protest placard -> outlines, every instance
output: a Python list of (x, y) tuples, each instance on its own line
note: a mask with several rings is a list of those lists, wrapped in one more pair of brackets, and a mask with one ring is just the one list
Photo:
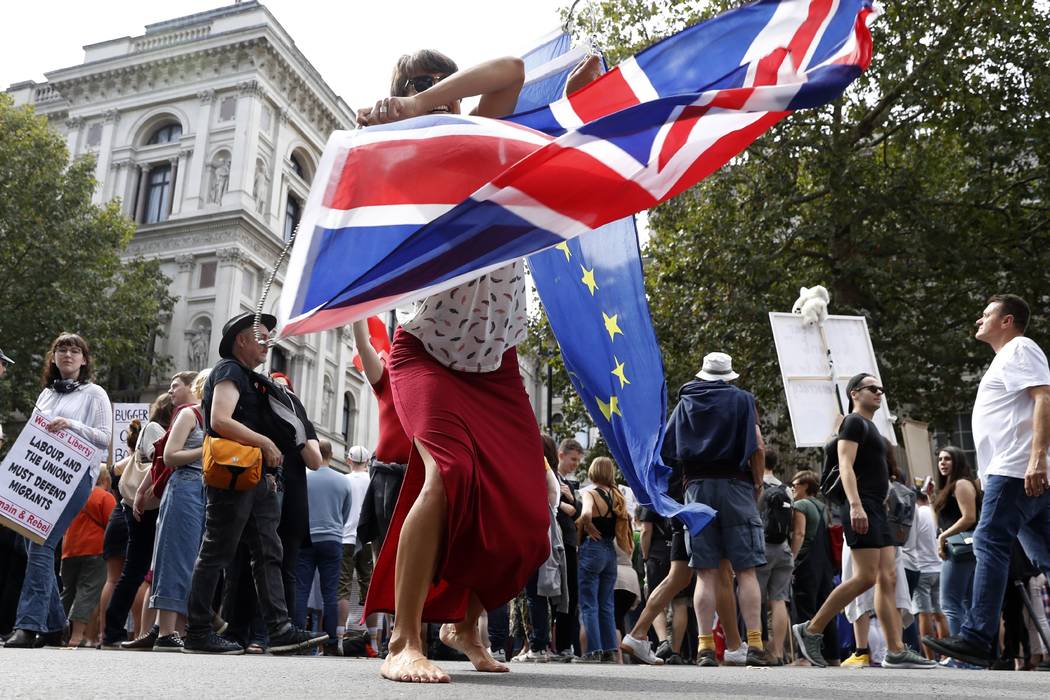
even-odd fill
[(113, 463), (119, 462), (130, 454), (130, 450), (127, 445), (128, 430), (132, 420), (138, 419), (143, 427), (148, 423), (149, 403), (114, 403), (113, 408), (114, 413), (113, 424), (113, 430), (112, 459)]
[(47, 539), (65, 508), (73, 492), (98, 458), (98, 448), (69, 430), (50, 432), (46, 429), (50, 419), (35, 409), (0, 467), (0, 523), (41, 544)]

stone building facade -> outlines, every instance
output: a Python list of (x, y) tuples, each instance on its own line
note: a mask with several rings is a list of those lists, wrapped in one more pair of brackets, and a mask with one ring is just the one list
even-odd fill
[[(272, 14), (258, 2), (248, 1), (147, 26), (142, 36), (120, 38), (86, 46), (83, 64), (48, 72), (44, 83), (22, 82), (7, 89), (17, 104), (31, 104), (65, 139), (72, 158), (89, 152), (97, 158), (95, 203), (119, 199), (124, 214), (138, 223), (136, 234), (125, 255), (159, 259), (177, 300), (170, 318), (160, 320), (164, 332), (155, 351), (171, 358), (175, 369), (201, 369), (217, 362), (222, 323), (237, 313), (254, 310), (268, 275), (296, 225), (325, 142), (333, 130), (354, 128), (354, 113), (316, 71)], [(280, 341), (271, 353), (268, 369), (288, 373), (323, 437), (331, 439), (338, 459), (352, 443), (374, 448), (378, 435), (375, 401), (364, 377), (352, 366), (353, 342), (350, 327)], [(525, 361), (524, 379), (541, 421), (546, 407), (541, 373)], [(284, 274), (280, 274), (266, 300), (265, 311), (274, 311)], [(158, 384), (145, 390), (145, 401), (167, 386)]]

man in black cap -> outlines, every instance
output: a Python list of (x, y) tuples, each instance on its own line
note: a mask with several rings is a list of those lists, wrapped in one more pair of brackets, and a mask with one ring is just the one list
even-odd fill
[[(183, 651), (189, 653), (244, 654), (243, 646), (211, 631), (212, 603), (221, 571), (232, 563), (243, 534), (251, 553), (252, 567), (261, 612), (268, 626), (270, 651), (274, 653), (291, 652), (324, 643), (327, 634), (316, 635), (294, 627), (288, 617), (281, 570), (282, 548), (277, 532), (281, 510), (274, 476), (283, 463), (282, 449), (275, 440), (283, 440), (275, 425), (260, 379), (252, 370), (266, 361), (270, 331), (276, 326), (276, 318), (267, 314), (261, 315), (259, 328), (253, 328), (254, 314), (244, 313), (225, 323), (219, 349), (221, 360), (211, 371), (205, 384), (202, 404), (207, 434), (259, 448), (263, 456), (266, 476), (253, 489), (241, 491), (207, 487), (206, 524), (205, 534), (194, 569), (188, 603), (188, 628)], [(300, 446), (304, 452), (316, 450), (316, 444)]]

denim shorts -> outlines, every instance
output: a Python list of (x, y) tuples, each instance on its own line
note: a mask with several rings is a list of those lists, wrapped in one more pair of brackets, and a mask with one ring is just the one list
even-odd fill
[(685, 503), (703, 503), (717, 510), (717, 515), (699, 534), (687, 537), (690, 566), (695, 569), (718, 569), (721, 559), (728, 559), (736, 572), (764, 565), (766, 561), (764, 530), (757, 507), (753, 485), (749, 482), (736, 479), (712, 479), (692, 480), (685, 488)]
[(940, 571), (930, 573), (920, 573), (918, 581), (912, 593), (911, 602), (911, 614), (928, 613), (941, 613), (940, 598)]

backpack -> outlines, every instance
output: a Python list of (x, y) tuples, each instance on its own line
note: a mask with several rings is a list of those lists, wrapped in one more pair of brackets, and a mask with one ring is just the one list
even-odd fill
[(891, 536), (896, 546), (903, 546), (907, 540), (915, 517), (917, 497), (915, 491), (907, 486), (896, 481), (892, 481), (885, 501), (886, 505)]
[(767, 485), (763, 493), (763, 517), (766, 542), (772, 544), (781, 544), (789, 538), (792, 527), (792, 501), (784, 485)]
[[(824, 447), (824, 458), (820, 488), (821, 492), (831, 505), (839, 505), (846, 502), (846, 495), (841, 480), (838, 459), (837, 447), (839, 439), (836, 434)], [(864, 434), (861, 439), (862, 441), (867, 438), (868, 422), (864, 421)]]

